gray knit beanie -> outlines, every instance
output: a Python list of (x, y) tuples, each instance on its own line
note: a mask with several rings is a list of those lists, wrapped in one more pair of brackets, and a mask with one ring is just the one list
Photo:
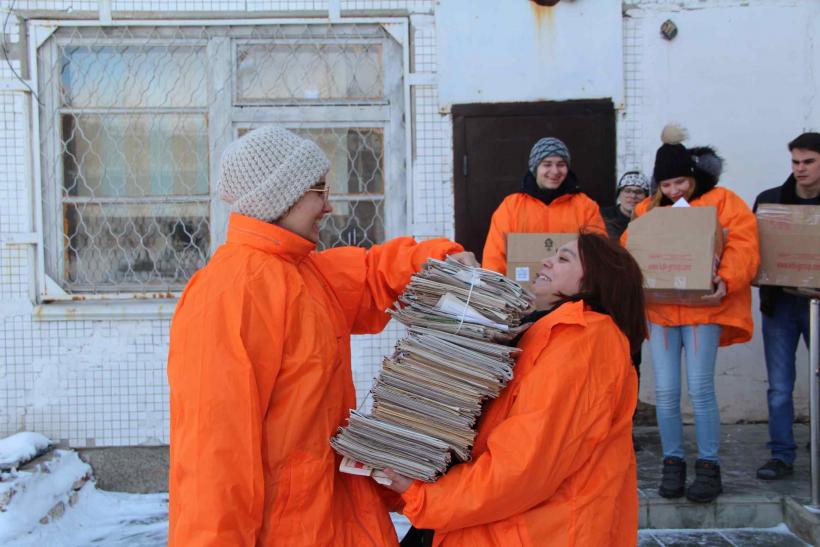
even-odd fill
[(537, 167), (543, 159), (549, 156), (558, 156), (564, 159), (569, 166), (570, 162), (570, 154), (566, 145), (559, 139), (552, 137), (545, 137), (536, 142), (531, 150), (528, 163), (530, 172), (535, 176)]
[(310, 189), (328, 171), (330, 164), (322, 150), (314, 143), (278, 126), (266, 126), (249, 132), (227, 146), (223, 154), (218, 175), (218, 186), (221, 199), (231, 205), (232, 211), (268, 222), (278, 219)]

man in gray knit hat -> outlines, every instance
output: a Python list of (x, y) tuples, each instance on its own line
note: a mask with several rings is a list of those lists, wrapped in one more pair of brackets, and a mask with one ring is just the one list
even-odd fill
[(532, 146), (528, 161), (528, 170), (523, 179), (520, 191), (506, 197), (493, 214), (483, 253), (482, 266), (506, 275), (506, 238), (509, 233), (534, 232), (557, 233), (577, 233), (581, 227), (592, 227), (604, 232), (604, 223), (597, 204), (582, 192), (578, 179), (570, 168), (571, 156), (568, 148), (564, 142), (554, 137), (546, 137), (539, 140)]
[(339, 460), (327, 441), (348, 418), (348, 409), (357, 407), (351, 369), (350, 335), (380, 332), (390, 319), (385, 312), (428, 257), (441, 259), (448, 255), (475, 266), (475, 258), (451, 240), (437, 239), (416, 243), (411, 237), (399, 238), (370, 248), (342, 247), (316, 253), (321, 218), (331, 212), (325, 175), (330, 165), (319, 146), (280, 127), (265, 127), (250, 132), (226, 148), (220, 167), (219, 194), (232, 208), (225, 243), (218, 248), (207, 265), (193, 276), (178, 303), (171, 326), (168, 371), (171, 406), (171, 434), (169, 546), (206, 545), (397, 545), (396, 535), (384, 501), (371, 478), (339, 473)]
[(528, 164), (530, 172), (534, 175), (538, 186), (543, 189), (557, 189), (567, 177), (571, 158), (567, 146), (559, 139), (552, 137), (545, 137), (536, 142), (530, 152)]

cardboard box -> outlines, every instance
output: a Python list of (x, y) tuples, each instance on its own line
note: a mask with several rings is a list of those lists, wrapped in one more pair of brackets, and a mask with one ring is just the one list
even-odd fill
[(717, 219), (716, 207), (657, 207), (629, 223), (627, 248), (639, 264), (644, 276), (645, 294), (648, 302), (688, 304), (698, 304), (701, 297), (714, 292), (713, 275), (723, 247), (723, 231)]
[(759, 204), (757, 214), (761, 261), (755, 284), (807, 288), (820, 288), (820, 206), (802, 205)]
[(531, 289), (531, 284), (542, 267), (541, 263), (544, 259), (554, 255), (559, 247), (568, 242), (577, 239), (577, 233), (507, 233), (507, 277), (517, 282), (527, 289)]

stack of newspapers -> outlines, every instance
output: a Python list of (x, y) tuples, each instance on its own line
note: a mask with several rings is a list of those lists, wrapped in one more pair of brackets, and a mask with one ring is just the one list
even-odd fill
[(394, 353), (384, 359), (383, 367), (372, 388), (373, 404), (369, 415), (352, 410), (348, 426), (341, 428), (330, 443), (343, 457), (341, 471), (374, 477), (384, 483), (384, 476), (378, 470), (389, 467), (408, 477), (430, 482), (442, 475), (452, 463), (469, 460), (483, 401), (496, 397), (512, 378), (514, 361), (519, 349), (491, 341), (500, 336), (514, 334), (530, 307), (532, 296), (518, 285), (498, 273), (466, 266), (449, 259), (445, 261), (430, 259), (419, 274), (415, 274), (390, 313), (407, 327), (407, 335), (399, 340)]

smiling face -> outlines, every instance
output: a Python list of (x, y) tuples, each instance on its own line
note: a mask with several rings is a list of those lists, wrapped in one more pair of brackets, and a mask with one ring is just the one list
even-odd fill
[(618, 197), (618, 204), (622, 210), (627, 216), (631, 215), (636, 204), (643, 200), (646, 196), (644, 189), (638, 186), (628, 185), (630, 186), (624, 186), (620, 191)]
[(320, 223), (324, 216), (332, 212), (332, 207), (328, 200), (328, 189), (324, 176), (296, 202), (283, 216), (273, 223), (317, 244), (320, 236)]
[(550, 309), (564, 298), (576, 295), (580, 292), (580, 288), (583, 275), (583, 268), (579, 254), (577, 240), (562, 245), (556, 254), (542, 262), (542, 268), (539, 272), (532, 286), (533, 291), (536, 297), (535, 302), (536, 309), (541, 310)]
[(674, 203), (675, 202), (682, 197), (689, 198), (694, 190), (694, 179), (691, 177), (677, 177), (668, 179), (660, 181), (658, 186), (660, 192)]
[(810, 150), (796, 148), (791, 151), (792, 159), (792, 171), (796, 181), (798, 195), (804, 198), (816, 197), (820, 191), (820, 153)]
[(567, 177), (568, 171), (568, 165), (565, 159), (559, 156), (546, 156), (538, 165), (535, 173), (537, 185), (543, 189), (555, 189), (559, 187)]

